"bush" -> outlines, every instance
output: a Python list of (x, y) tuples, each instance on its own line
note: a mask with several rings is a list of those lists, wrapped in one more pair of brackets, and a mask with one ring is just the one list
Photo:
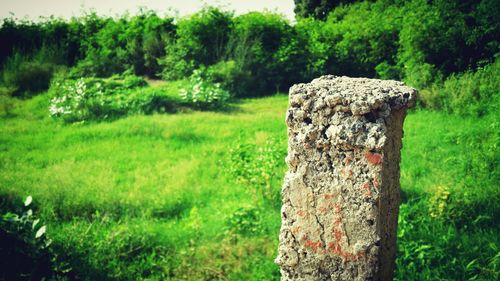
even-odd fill
[(230, 97), (229, 93), (221, 87), (220, 83), (213, 83), (207, 74), (205, 69), (199, 69), (194, 71), (189, 80), (190, 84), (187, 88), (181, 89), (180, 96), (183, 102), (202, 109), (215, 109), (224, 107), (227, 103)]
[(331, 58), (333, 53), (334, 43), (330, 34), (331, 34), (327, 29), (326, 23), (322, 21), (311, 19), (302, 19), (294, 26), (297, 36), (302, 43), (302, 47), (305, 53), (305, 66), (302, 70), (305, 81), (309, 81), (321, 75), (328, 73), (327, 67), (331, 64)]
[(116, 73), (120, 73), (128, 70), (137, 75), (143, 75), (156, 76), (159, 71), (157, 60), (164, 55), (165, 46), (174, 30), (173, 19), (168, 17), (163, 19), (157, 16), (154, 12), (148, 11), (143, 11), (134, 17), (124, 16), (117, 19), (107, 18), (101, 19), (100, 26), (95, 32), (90, 34), (83, 46), (85, 58), (79, 62), (74, 72), (75, 76), (87, 76), (108, 77)]
[(16, 70), (11, 72), (6, 70), (4, 73), (4, 80), (7, 85), (15, 88), (16, 89), (14, 93), (15, 96), (25, 96), (38, 92), (43, 91), (48, 89), (53, 73), (54, 66), (50, 64), (33, 62), (28, 62), (20, 65)]
[(119, 78), (123, 79), (122, 80), (122, 84), (124, 88), (131, 88), (142, 87), (147, 86), (147, 83), (145, 79), (144, 78), (132, 75), (125, 75)]
[(128, 113), (139, 114), (167, 113), (171, 113), (176, 112), (179, 106), (179, 101), (167, 93), (163, 89), (143, 88), (139, 88), (139, 89), (132, 91), (129, 95), (126, 102), (127, 106)]
[(500, 2), (496, 1), (465, 2), (461, 1), (435, 1), (413, 0), (405, 4), (400, 11), (404, 15), (399, 37), (400, 46), (397, 53), (398, 64), (402, 69), (406, 82), (415, 87), (421, 88), (428, 87), (434, 82), (440, 82), (442, 77), (446, 77), (453, 73), (463, 72), (470, 68), (474, 69), (486, 62), (492, 62), (498, 50), (498, 29), (500, 25), (498, 13), (493, 12), (500, 8)]
[[(195, 69), (207, 68), (214, 81), (237, 97), (262, 96), (285, 90), (294, 83), (309, 81), (317, 76), (329, 74), (372, 77), (403, 80), (409, 85), (422, 89), (428, 106), (445, 108), (462, 105), (447, 102), (431, 88), (433, 84), (447, 88), (446, 92), (457, 91), (457, 87), (466, 88), (468, 93), (477, 92), (472, 85), (461, 84), (467, 75), (459, 75), (492, 63), (500, 50), (498, 31), (500, 27), (499, 10), (500, 1), (427, 1), (423, 0), (397, 1), (364, 1), (343, 5), (331, 5), (319, 14), (327, 21), (300, 18), (293, 27), (280, 14), (253, 12), (238, 16), (216, 8), (208, 7), (191, 16), (174, 21), (171, 17), (162, 18), (150, 11), (141, 11), (137, 16), (99, 17), (94, 12), (67, 22), (54, 18), (38, 23), (5, 19), (0, 29), (0, 63), (10, 60), (4, 65), (3, 78), (6, 85), (15, 89), (14, 94), (19, 96), (47, 89), (54, 68), (58, 65), (76, 66), (71, 70), (73, 78), (86, 77), (107, 77), (125, 72), (170, 80), (188, 78)], [(473, 114), (484, 114), (479, 103)], [(460, 112), (461, 109), (445, 109), (451, 112)]]
[(226, 57), (228, 61), (234, 61), (238, 80), (233, 82), (238, 84), (235, 95), (239, 97), (262, 96), (268, 95), (283, 90), (294, 82), (300, 79), (300, 74), (303, 67), (300, 63), (301, 54), (301, 49), (294, 37), (293, 29), (281, 15), (270, 13), (265, 13), (252, 12), (234, 18), (234, 29), (228, 44)]
[(223, 89), (227, 90), (232, 96), (239, 97), (243, 97), (248, 95), (247, 91), (250, 87), (249, 83), (255, 83), (255, 81), (249, 81), (250, 73), (242, 68), (240, 64), (237, 64), (233, 59), (228, 61), (222, 61), (207, 68), (205, 73), (206, 79), (208, 79), (214, 83), (219, 83)]
[(491, 113), (498, 112), (500, 104), (500, 95), (498, 95), (498, 89), (500, 89), (500, 83), (498, 79), (500, 75), (500, 59), (497, 59), (494, 63), (478, 69), (474, 72), (470, 71), (460, 74), (453, 74), (442, 83), (438, 83), (423, 91), (421, 95), (424, 105), (433, 109), (440, 110), (445, 110), (446, 112), (460, 114), (464, 115), (481, 116)]
[(88, 78), (82, 78), (75, 80), (66, 79), (55, 81), (52, 85), (50, 91), (52, 95), (49, 108), (50, 115), (57, 118), (60, 118), (67, 122), (73, 122), (91, 120), (111, 119), (128, 114), (163, 112), (170, 112), (175, 111), (176, 105), (176, 101), (161, 90), (143, 87), (146, 83), (142, 78), (130, 76), (126, 76), (123, 78), (108, 79)]
[(24, 55), (17, 51), (13, 56), (8, 58), (3, 68), (2, 74), (2, 78), (5, 85), (13, 90), (12, 94), (15, 96), (22, 97), (31, 95), (48, 89), (55, 69), (56, 69), (56, 65), (48, 60), (45, 56), (45, 49), (41, 49), (35, 56)]
[(166, 56), (159, 61), (163, 67), (162, 77), (168, 80), (181, 79), (191, 75), (193, 71), (202, 65), (207, 66), (217, 63), (224, 56), (229, 36), (232, 29), (232, 14), (212, 7), (209, 7), (187, 18), (182, 19), (178, 22), (175, 43), (166, 46)]
[[(330, 63), (328, 69), (329, 73), (353, 76), (357, 77), (362, 76), (366, 77), (387, 76), (383, 78), (390, 78), (397, 79), (399, 75), (394, 72), (390, 73), (386, 72), (376, 72), (376, 67), (379, 66), (379, 70), (385, 66), (387, 67), (396, 64), (394, 55), (398, 49), (398, 39), (401, 23), (401, 9), (396, 5), (391, 5), (383, 1), (378, 1), (374, 3), (366, 2), (358, 3), (348, 6), (338, 6), (329, 16), (325, 27), (332, 38), (329, 40), (334, 42), (333, 47), (334, 51), (330, 58)], [(390, 74), (396, 77), (387, 77)]]
[(144, 70), (145, 74), (151, 77), (159, 77), (161, 74), (162, 68), (158, 60), (165, 56), (165, 49), (172, 39), (175, 27), (173, 23), (172, 24), (173, 19), (162, 19), (155, 17), (150, 19), (146, 24), (146, 30), (144, 31), (143, 38), (142, 47), (144, 54)]

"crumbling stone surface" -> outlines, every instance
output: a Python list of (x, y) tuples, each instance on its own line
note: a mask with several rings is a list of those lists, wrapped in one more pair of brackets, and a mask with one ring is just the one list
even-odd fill
[(288, 169), (282, 189), (282, 224), (280, 234), (279, 254), (276, 260), (281, 269), (282, 280), (392, 280), (396, 246), (396, 233), (399, 204), (399, 168), (403, 121), (407, 109), (415, 104), (416, 91), (400, 82), (361, 78), (337, 77), (329, 75), (318, 78), (307, 84), (299, 84), (291, 87), (289, 95), (289, 107), (286, 115), (289, 143), (287, 161)]

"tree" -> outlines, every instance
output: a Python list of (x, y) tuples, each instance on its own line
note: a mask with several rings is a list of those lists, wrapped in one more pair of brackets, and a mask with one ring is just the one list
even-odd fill
[(341, 4), (352, 3), (357, 1), (355, 0), (294, 0), (295, 4), (294, 11), (297, 17), (303, 18), (312, 17), (317, 19), (324, 20), (327, 18), (329, 12), (337, 6)]

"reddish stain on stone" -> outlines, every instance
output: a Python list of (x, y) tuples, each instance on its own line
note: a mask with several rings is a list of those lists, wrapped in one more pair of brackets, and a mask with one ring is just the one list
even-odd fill
[(304, 247), (309, 248), (310, 248), (315, 251), (320, 248), (322, 247), (322, 242), (319, 241), (315, 242), (310, 240), (306, 240), (304, 246)]
[(345, 160), (345, 164), (348, 165), (352, 162), (352, 159), (350, 158), (346, 158)]
[(352, 253), (344, 250), (341, 244), (342, 238), (346, 235), (342, 227), (342, 220), (341, 207), (339, 204), (335, 204), (334, 207), (336, 214), (333, 230), (334, 241), (328, 244), (327, 250), (336, 255), (342, 258), (346, 261), (356, 261), (360, 258), (364, 256), (364, 252)]
[(361, 252), (355, 253), (351, 253), (343, 250), (340, 244), (333, 242), (329, 244), (328, 249), (333, 253), (342, 258), (346, 261), (356, 261), (360, 258), (364, 256), (364, 253), (360, 251)]
[(363, 189), (367, 190), (366, 191), (366, 195), (369, 197), (373, 196), (372, 195), (372, 192), (371, 191), (369, 182), (367, 182), (363, 184)]
[(334, 236), (336, 240), (336, 241), (340, 241), (342, 239), (343, 235), (342, 231), (338, 230), (339, 229), (334, 229)]
[(374, 177), (372, 182), (375, 189), (376, 187), (378, 190), (378, 184), (379, 184), (377, 179), (378, 178)]
[(342, 247), (340, 245), (338, 241), (334, 242), (329, 243), (328, 248), (330, 251), (337, 255), (340, 255), (342, 251)]
[(365, 154), (365, 158), (369, 161), (368, 162), (374, 165), (380, 165), (378, 164), (382, 163), (383, 156), (381, 154), (377, 153), (366, 152)]
[(346, 261), (356, 261), (360, 258), (364, 256), (364, 253), (361, 251), (354, 253), (344, 251), (342, 247), (338, 241), (334, 242), (330, 242), (328, 246), (328, 250), (332, 252), (334, 254), (342, 258)]
[(300, 230), (300, 226), (293, 226), (291, 230), (293, 234), (297, 235), (298, 234)]
[[(332, 242), (329, 243), (327, 249), (334, 254), (342, 258), (346, 261), (356, 261), (360, 258), (364, 256), (364, 252), (360, 251), (356, 253), (352, 253), (345, 250), (343, 248), (340, 243), (340, 241), (337, 237), (337, 233), (335, 235), (336, 237), (336, 241)], [(343, 234), (340, 232), (338, 235), (341, 237)]]

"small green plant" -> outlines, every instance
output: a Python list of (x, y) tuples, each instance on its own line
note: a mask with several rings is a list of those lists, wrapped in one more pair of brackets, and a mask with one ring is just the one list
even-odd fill
[(260, 209), (256, 207), (241, 207), (236, 210), (226, 218), (226, 233), (228, 234), (253, 235), (259, 233), (263, 230), (261, 219)]
[(52, 241), (46, 235), (47, 226), (42, 223), (40, 219), (35, 216), (31, 207), (33, 199), (30, 195), (25, 199), (24, 204), (19, 213), (10, 211), (3, 213), (0, 217), (0, 251), (4, 257), (9, 257), (0, 261), (0, 279), (7, 280), (19, 280), (19, 278), (28, 278), (31, 280), (37, 280), (48, 277), (54, 274), (53, 265), (55, 259), (50, 247)]
[(448, 187), (444, 186), (438, 186), (435, 192), (429, 201), (429, 210), (431, 217), (436, 218), (441, 218), (444, 214), (448, 203), (450, 192)]
[(253, 144), (243, 144), (239, 141), (230, 151), (229, 167), (228, 168), (231, 174), (235, 177), (237, 182), (252, 187), (255, 196), (262, 196), (262, 198), (273, 205), (279, 205), (280, 191), (280, 184), (283, 174), (284, 160), (286, 152), (275, 139), (269, 139), (264, 146), (259, 147)]
[(220, 83), (213, 83), (206, 77), (204, 77), (204, 70), (199, 69), (194, 71), (189, 80), (190, 82), (190, 86), (181, 90), (180, 95), (181, 99), (185, 102), (199, 108), (206, 109), (211, 109), (220, 108), (224, 107), (227, 103), (230, 97), (229, 93), (221, 87)]
[(45, 236), (46, 229), (46, 225), (42, 225), (39, 220), (35, 217), (31, 208), (31, 204), (33, 200), (32, 196), (28, 196), (24, 202), (24, 208), (23, 213), (19, 214), (8, 212), (2, 215), (2, 224), (3, 230), (9, 233), (15, 233), (20, 236), (28, 242), (32, 243), (40, 249), (44, 249), (48, 247), (51, 243), (50, 239)]

